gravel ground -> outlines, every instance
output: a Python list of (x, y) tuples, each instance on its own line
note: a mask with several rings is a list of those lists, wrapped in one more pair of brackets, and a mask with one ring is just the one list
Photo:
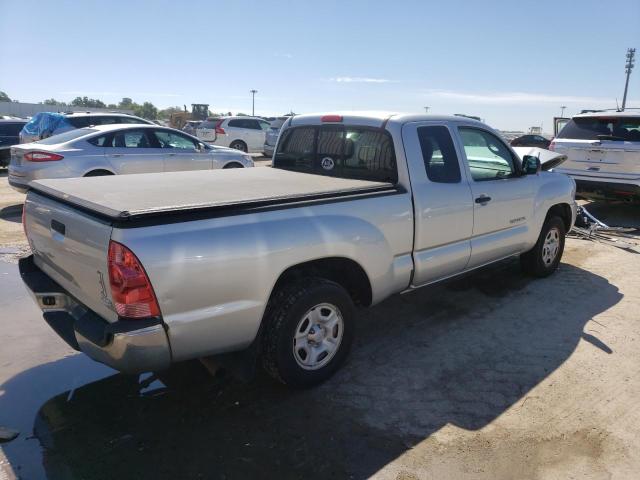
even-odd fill
[[(521, 275), (516, 261), (507, 261), (454, 281), (394, 297), (359, 315), (357, 339), (347, 364), (333, 379), (313, 390), (292, 392), (273, 383), (261, 373), (249, 384), (228, 377), (210, 378), (197, 363), (183, 365), (162, 376), (123, 376), (70, 350), (43, 322), (18, 278), (14, 261), (19, 252), (1, 252), (24, 247), (19, 210), (5, 197), (6, 179), (0, 182), (0, 246), (0, 342), (0, 426), (20, 430), (20, 437), (0, 446), (0, 478), (306, 478), (459, 479), (637, 479), (640, 468), (640, 412), (636, 407), (640, 392), (640, 274), (640, 255), (585, 240), (569, 239), (559, 272), (545, 280), (531, 280)], [(605, 219), (640, 227), (640, 208), (595, 205), (593, 211)]]

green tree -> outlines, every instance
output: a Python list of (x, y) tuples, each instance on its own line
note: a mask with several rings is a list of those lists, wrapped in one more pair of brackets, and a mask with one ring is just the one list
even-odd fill
[(125, 109), (133, 109), (134, 105), (135, 105), (131, 98), (124, 97), (119, 103), (118, 108)]
[(146, 119), (152, 120), (156, 119), (158, 115), (158, 111), (156, 107), (152, 103), (148, 102), (144, 102), (144, 104), (140, 105), (134, 104), (134, 112), (136, 115)]
[(71, 103), (72, 106), (80, 107), (97, 108), (106, 108), (106, 104), (100, 100), (88, 98), (87, 95), (83, 97), (76, 97)]
[(47, 99), (42, 102), (44, 105), (59, 106), (66, 106), (66, 104), (67, 103), (58, 101), (52, 98), (48, 99)]
[(115, 104), (109, 104), (108, 103), (107, 108), (112, 109), (116, 109), (119, 107)]
[(174, 107), (170, 107), (158, 111), (158, 118), (163, 119), (170, 118), (171, 114), (182, 112), (182, 108), (178, 106), (172, 106)]
[(0, 92), (0, 102), (11, 102), (11, 100), (10, 98), (5, 92), (1, 91)]

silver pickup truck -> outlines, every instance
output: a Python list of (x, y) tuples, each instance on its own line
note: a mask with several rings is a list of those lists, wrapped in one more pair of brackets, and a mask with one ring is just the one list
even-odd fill
[(292, 386), (309, 386), (327, 379), (345, 360), (354, 335), (356, 306), (372, 306), (395, 293), (415, 289), (518, 254), (525, 272), (542, 278), (554, 272), (562, 256), (565, 236), (575, 220), (575, 182), (567, 176), (541, 170), (540, 160), (534, 156), (519, 157), (489, 126), (463, 117), (350, 113), (338, 115), (307, 115), (288, 118), (279, 139), (271, 168), (149, 174), (33, 181), (24, 208), (24, 226), (33, 254), (20, 262), (21, 273), (50, 326), (73, 347), (120, 371), (133, 373), (166, 369), (171, 363), (229, 352), (252, 351), (275, 378)]

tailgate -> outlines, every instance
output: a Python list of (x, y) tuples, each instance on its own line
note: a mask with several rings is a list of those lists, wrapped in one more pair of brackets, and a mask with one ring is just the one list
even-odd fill
[(562, 165), (561, 170), (578, 175), (597, 176), (620, 179), (635, 179), (640, 177), (640, 143), (602, 141), (600, 145), (587, 143), (583, 144), (569, 144), (562, 148), (556, 148), (557, 152), (567, 154), (567, 161)]
[(104, 223), (71, 207), (30, 191), (25, 202), (25, 219), (27, 235), (33, 252), (36, 265), (80, 302), (108, 321), (112, 322), (117, 320), (117, 315), (112, 307), (107, 264), (108, 247), (112, 229), (108, 223)]

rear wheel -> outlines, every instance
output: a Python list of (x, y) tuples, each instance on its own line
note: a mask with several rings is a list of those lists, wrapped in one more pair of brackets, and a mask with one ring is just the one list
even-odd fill
[(230, 148), (242, 151), (246, 153), (248, 152), (247, 144), (242, 141), (238, 140), (235, 140), (237, 141), (233, 141), (230, 145)]
[(264, 318), (265, 323), (262, 357), (263, 364), (268, 373), (281, 382), (294, 387), (309, 387), (325, 381), (337, 370), (347, 357), (354, 336), (355, 308), (349, 295), (344, 288), (333, 282), (319, 278), (303, 278), (282, 288), (274, 294)]
[(566, 232), (564, 222), (560, 217), (554, 216), (547, 219), (544, 224), (536, 244), (531, 250), (521, 255), (520, 259), (522, 268), (525, 273), (538, 277), (546, 277), (556, 270), (560, 262), (564, 249)]
[(113, 175), (113, 173), (109, 171), (105, 170), (93, 170), (95, 171), (91, 171), (84, 175), (86, 177), (104, 176)]

